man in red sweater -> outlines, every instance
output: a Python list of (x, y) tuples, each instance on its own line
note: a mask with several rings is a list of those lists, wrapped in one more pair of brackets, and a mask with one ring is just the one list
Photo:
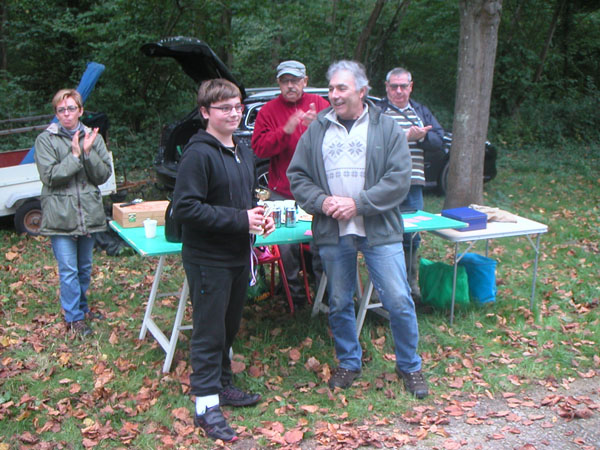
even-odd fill
[[(293, 199), (286, 172), (301, 136), (320, 111), (329, 106), (328, 101), (316, 94), (304, 93), (304, 89), (307, 85), (308, 79), (305, 66), (298, 61), (290, 60), (279, 64), (277, 68), (277, 79), (281, 92), (277, 98), (266, 103), (260, 110), (256, 120), (251, 143), (253, 150), (258, 157), (270, 159), (268, 182), (272, 200)], [(303, 293), (303, 286), (298, 275), (299, 269), (299, 258), (298, 245), (281, 245), (280, 249), (293, 300), (297, 307), (301, 307), (306, 301)]]

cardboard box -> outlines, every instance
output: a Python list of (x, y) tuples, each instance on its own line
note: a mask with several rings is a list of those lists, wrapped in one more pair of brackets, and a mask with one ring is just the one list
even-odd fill
[(487, 214), (480, 212), (468, 207), (461, 207), (452, 209), (442, 210), (441, 215), (453, 219), (464, 222), (469, 224), (469, 226), (464, 228), (458, 228), (457, 231), (462, 232), (482, 229), (486, 229), (487, 225)]
[(139, 227), (143, 227), (143, 221), (147, 218), (156, 219), (158, 226), (163, 226), (165, 222), (165, 212), (169, 202), (165, 200), (163, 201), (147, 201), (128, 206), (121, 207), (120, 204), (113, 204), (113, 219), (119, 223), (124, 228)]

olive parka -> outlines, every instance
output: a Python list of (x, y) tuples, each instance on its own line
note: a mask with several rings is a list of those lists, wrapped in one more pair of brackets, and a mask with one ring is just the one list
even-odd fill
[[(102, 136), (98, 134), (88, 155), (83, 151), (83, 141), (84, 133), (80, 131), (81, 156), (76, 158), (72, 153), (72, 138), (57, 123), (53, 123), (36, 138), (34, 157), (43, 186), (41, 194), (42, 220), (40, 235), (85, 235), (106, 230), (106, 217), (103, 206), (101, 192), (98, 186), (106, 182), (110, 178), (112, 171), (111, 160)], [(84, 126), (85, 134), (93, 131), (88, 127)]]

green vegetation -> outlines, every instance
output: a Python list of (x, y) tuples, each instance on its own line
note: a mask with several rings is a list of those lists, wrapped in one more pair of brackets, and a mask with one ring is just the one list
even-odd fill
[[(80, 1), (2, 0), (0, 6), (4, 18), (0, 38), (0, 120), (51, 112), (50, 99), (59, 88), (76, 85), (90, 60), (107, 66), (86, 106), (89, 111), (106, 111), (110, 120), (110, 143), (119, 173), (150, 166), (156, 154), (161, 127), (183, 117), (195, 107), (195, 86), (174, 61), (146, 57), (140, 52), (140, 45), (170, 36), (192, 36), (205, 40), (246, 87), (274, 86), (274, 68), (281, 59), (299, 59), (307, 65), (312, 86), (326, 86), (325, 71), (332, 61), (344, 58), (359, 59), (366, 65), (374, 95), (383, 95), (383, 80), (390, 67), (400, 65), (412, 71), (415, 82), (413, 97), (429, 106), (445, 128), (451, 130), (456, 82), (457, 49), (460, 21), (457, 2), (438, 0), (385, 2), (373, 30), (361, 36), (376, 0), (322, 2), (318, 0), (271, 2), (251, 0), (193, 2), (165, 0), (134, 2), (127, 0)], [(499, 34), (489, 135), (490, 141), (511, 147), (534, 143), (552, 147), (573, 142), (583, 146), (600, 141), (599, 90), (600, 8), (585, 1), (542, 0), (528, 1), (504, 0)], [(0, 151), (31, 146), (36, 133), (0, 139)], [(362, 54), (354, 55), (362, 36), (365, 40)]]
[[(263, 401), (257, 408), (226, 409), (244, 439), (254, 438), (257, 446), (270, 445), (286, 432), (301, 430), (303, 438), (332, 443), (323, 422), (338, 426), (374, 423), (383, 418), (410, 417), (425, 408), (443, 407), (461, 394), (492, 395), (519, 391), (539, 382), (560, 384), (572, 377), (588, 376), (600, 367), (597, 351), (600, 341), (600, 301), (597, 236), (600, 226), (597, 150), (573, 145), (558, 151), (541, 148), (501, 149), (498, 178), (486, 185), (486, 202), (549, 225), (549, 232), (542, 236), (535, 311), (528, 311), (533, 253), (525, 238), (493, 240), (489, 253), (497, 262), (498, 300), (483, 307), (471, 306), (458, 310), (454, 326), (449, 328), (447, 311), (419, 314), (421, 350), (433, 395), (423, 402), (408, 398), (393, 372), (392, 341), (386, 322), (369, 312), (360, 338), (364, 349), (364, 372), (358, 383), (348, 391), (329, 394), (323, 379), (335, 362), (325, 314), (311, 319), (309, 310), (303, 310), (293, 317), (286, 312), (282, 296), (248, 305), (239, 338), (234, 347), (238, 384), (263, 395)], [(153, 339), (137, 340), (156, 261), (125, 250), (118, 258), (96, 253), (91, 303), (108, 316), (106, 321), (94, 323), (95, 335), (83, 341), (72, 340), (65, 331), (57, 300), (58, 278), (48, 239), (17, 236), (9, 228), (1, 231), (3, 283), (0, 288), (0, 345), (2, 352), (0, 371), (0, 446), (16, 447), (21, 443), (57, 442), (75, 449), (97, 444), (102, 448), (117, 448), (126, 445), (144, 449), (170, 445), (209, 447), (210, 443), (193, 431), (191, 421), (193, 405), (188, 396), (188, 331), (181, 336), (171, 373), (161, 373), (164, 353)], [(443, 240), (426, 233), (423, 244), (423, 257), (449, 261), (450, 249)], [(160, 298), (156, 316), (163, 329), (168, 330), (175, 313), (177, 297)], [(175, 291), (183, 279), (178, 257), (171, 257), (163, 289)], [(428, 194), (426, 210), (439, 211), (443, 199)]]
[[(489, 255), (497, 260), (498, 301), (487, 306), (458, 309), (453, 328), (449, 328), (447, 312), (419, 313), (420, 349), (432, 389), (431, 398), (418, 402), (408, 397), (393, 372), (392, 343), (386, 322), (369, 312), (361, 336), (364, 352), (364, 374), (351, 390), (330, 394), (323, 380), (335, 363), (325, 315), (311, 319), (308, 309), (290, 317), (280, 296), (249, 305), (234, 350), (239, 386), (260, 392), (264, 401), (256, 408), (227, 410), (243, 441), (254, 438), (256, 447), (294, 441), (296, 433), (323, 445), (339, 445), (342, 435), (355, 438), (361, 424), (388, 431), (389, 418), (405, 418), (427, 435), (442, 409), (460, 396), (495, 395), (518, 391), (538, 382), (553, 385), (578, 377), (588, 377), (600, 368), (600, 298), (599, 273), (600, 193), (600, 136), (599, 93), (600, 9), (586, 1), (504, 0), (492, 100), (489, 139), (499, 148), (498, 177), (485, 186), (485, 203), (548, 224), (550, 232), (542, 236), (535, 309), (528, 311), (533, 254), (526, 237), (493, 241)], [(111, 120), (110, 141), (119, 177), (150, 179), (161, 128), (193, 109), (195, 85), (174, 62), (147, 58), (138, 50), (142, 44), (177, 35), (195, 36), (208, 42), (246, 87), (274, 85), (273, 67), (282, 59), (295, 58), (307, 63), (312, 86), (325, 86), (325, 70), (332, 60), (354, 57), (354, 49), (376, 1), (213, 1), (197, 2), (106, 0), (96, 1), (0, 0), (0, 120), (51, 113), (50, 100), (57, 88), (76, 85), (89, 60), (107, 65), (85, 109), (106, 112)], [(207, 448), (213, 445), (193, 429), (189, 393), (188, 332), (181, 335), (171, 373), (161, 373), (164, 353), (153, 339), (137, 340), (156, 262), (125, 249), (118, 258), (96, 253), (90, 302), (108, 317), (92, 326), (96, 332), (89, 340), (73, 340), (65, 330), (59, 306), (56, 266), (48, 239), (15, 235), (7, 218), (0, 226), (0, 450), (23, 447), (104, 448)], [(459, 22), (457, 2), (426, 0), (417, 2), (386, 2), (362, 55), (376, 95), (382, 95), (384, 75), (392, 64), (410, 68), (415, 80), (414, 98), (429, 105), (446, 129), (452, 127)], [(450, 261), (451, 250), (444, 240), (425, 234), (422, 257)], [(176, 311), (177, 297), (162, 297), (156, 310), (159, 323), (167, 331)], [(171, 257), (164, 288), (177, 290), (183, 276), (178, 257)], [(31, 146), (36, 133), (1, 138), (0, 151)], [(151, 184), (130, 190), (130, 197), (165, 198)], [(440, 211), (444, 199), (428, 194), (425, 210)]]

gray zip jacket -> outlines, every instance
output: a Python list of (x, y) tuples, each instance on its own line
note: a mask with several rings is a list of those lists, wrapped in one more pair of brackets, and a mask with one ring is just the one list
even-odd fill
[[(367, 240), (372, 246), (401, 242), (403, 233), (403, 223), (399, 207), (409, 191), (411, 172), (411, 158), (405, 134), (394, 119), (381, 113), (372, 103), (368, 102), (369, 118), (364, 188), (354, 200), (357, 208), (357, 215), (363, 215)], [(338, 221), (324, 214), (321, 208), (325, 198), (332, 195), (328, 186), (322, 154), (322, 145), (325, 133), (331, 123), (325, 116), (332, 108), (330, 107), (320, 112), (317, 118), (302, 136), (287, 171), (292, 193), (300, 206), (307, 212), (313, 215), (312, 232), (316, 245), (334, 245), (338, 243), (339, 237)]]
[[(41, 194), (42, 216), (42, 225), (40, 231), (41, 235), (85, 235), (106, 230), (106, 218), (99, 186), (108, 180), (112, 172), (111, 161), (102, 136), (98, 134), (88, 156), (83, 153), (83, 133), (80, 133), (80, 144), (82, 155), (78, 158), (73, 156), (71, 150), (72, 138), (59, 128), (58, 123), (53, 123), (36, 138), (34, 157), (43, 186)], [(84, 126), (86, 134), (93, 131), (89, 128)]]

